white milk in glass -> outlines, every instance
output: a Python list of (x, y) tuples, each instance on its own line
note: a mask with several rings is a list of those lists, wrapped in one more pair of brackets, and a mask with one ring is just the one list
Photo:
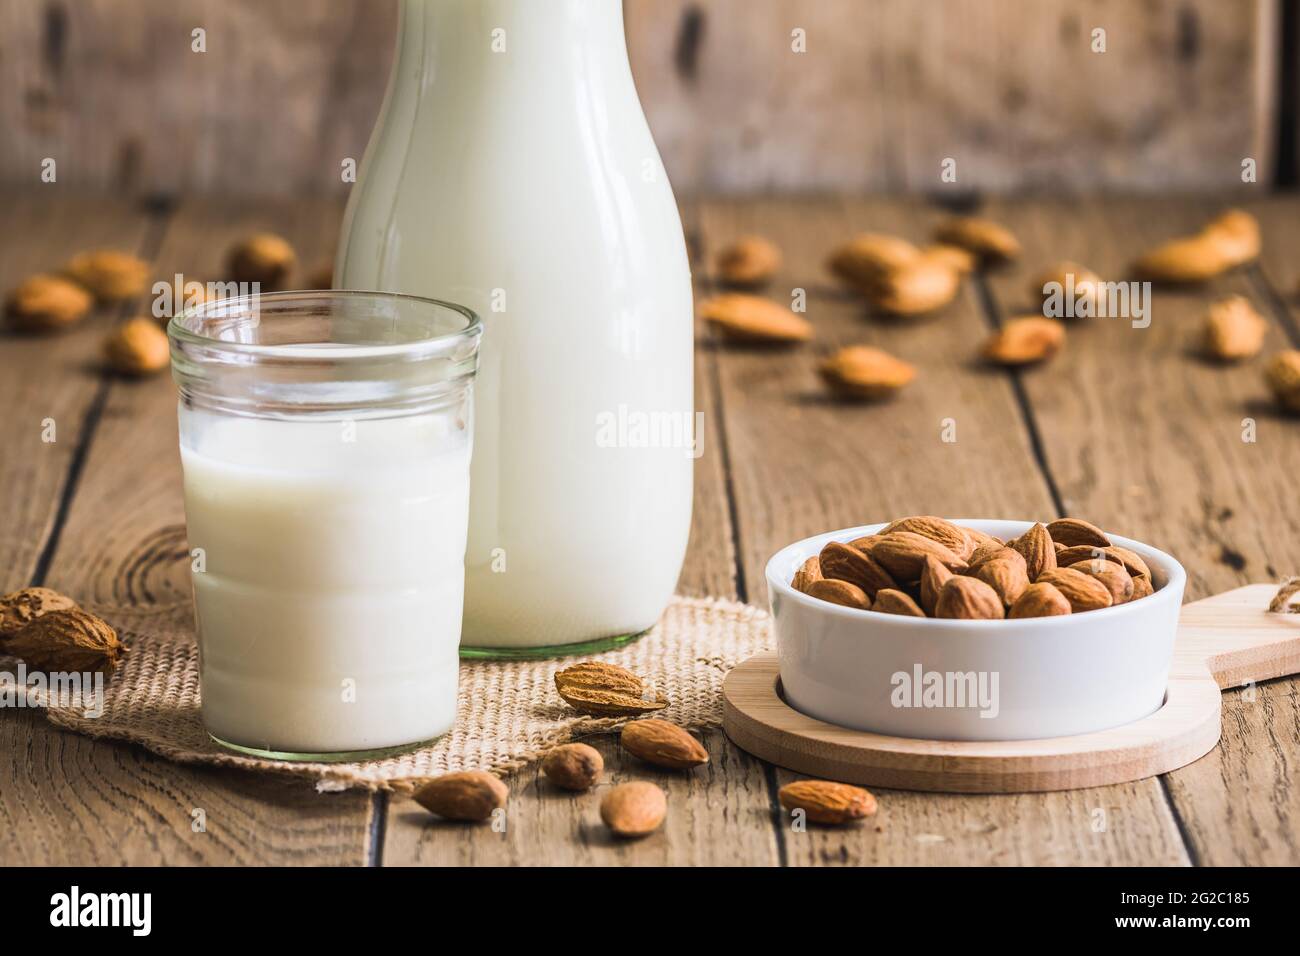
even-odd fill
[(621, 0), (404, 0), (397, 61), (384, 108), (352, 194), (336, 275), (340, 287), (421, 294), (463, 303), (480, 314), (485, 327), (478, 369), (463, 645), (520, 648), (567, 644), (636, 633), (654, 624), (673, 591), (684, 556), (691, 510), (694, 427), (692, 373), (693, 323), (689, 269), (678, 211), (634, 89), (624, 42)]
[(365, 421), (288, 421), (224, 416), (181, 406), (182, 453), (189, 546), (198, 550), (193, 578), (199, 625), (203, 717), (208, 730), (222, 741), (261, 750), (312, 754), (383, 749), (429, 739), (448, 731), (454, 722), (470, 455), (468, 435), (445, 413)]

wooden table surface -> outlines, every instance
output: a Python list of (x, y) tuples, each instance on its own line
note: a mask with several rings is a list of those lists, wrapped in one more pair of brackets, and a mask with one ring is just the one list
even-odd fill
[[(979, 341), (1003, 318), (1026, 308), (1026, 278), (1053, 259), (1072, 258), (1111, 278), (1152, 242), (1195, 227), (1222, 205), (1207, 199), (995, 201), (983, 209), (1016, 230), (1028, 250), (1021, 264), (968, 282), (957, 302), (932, 320), (906, 324), (877, 323), (829, 283), (821, 265), (829, 248), (856, 230), (874, 229), (923, 240), (943, 211), (920, 200), (687, 201), (683, 205), (700, 295), (710, 290), (709, 253), (738, 234), (757, 231), (778, 241), (787, 257), (773, 294), (803, 287), (817, 338), (811, 346), (781, 354), (718, 347), (702, 335), (697, 353), (697, 403), (706, 416), (704, 453), (697, 463), (693, 538), (679, 590), (766, 603), (762, 564), (781, 545), (819, 531), (912, 513), (1041, 518), (1074, 513), (1172, 552), (1189, 568), (1188, 599), (1300, 571), (1300, 422), (1274, 412), (1255, 363), (1225, 369), (1204, 363), (1191, 350), (1207, 302), (1228, 292), (1248, 295), (1270, 323), (1268, 350), (1300, 344), (1295, 292), (1300, 274), (1300, 200), (1282, 196), (1247, 204), (1262, 221), (1266, 248), (1260, 264), (1195, 291), (1157, 290), (1150, 329), (1103, 319), (1071, 327), (1068, 349), (1049, 366), (1019, 374), (988, 370), (973, 360)], [(1295, 678), (1224, 694), (1223, 742), (1205, 758), (1165, 777), (1106, 788), (1036, 795), (955, 796), (879, 791), (880, 814), (865, 828), (792, 832), (776, 806), (776, 790), (793, 775), (745, 755), (716, 730), (703, 735), (713, 762), (692, 774), (651, 774), (669, 793), (670, 813), (663, 831), (635, 844), (611, 843), (596, 817), (597, 796), (558, 796), (530, 769), (514, 777), (507, 832), (439, 823), (409, 802), (361, 792), (321, 795), (303, 781), (173, 764), (132, 746), (99, 742), (50, 728), (38, 712), (0, 712), (0, 864), (914, 864), (1263, 865), (1300, 863), (1300, 705)], [(166, 375), (138, 383), (105, 378), (96, 367), (99, 342), (115, 316), (98, 315), (72, 332), (51, 338), (0, 337), (0, 590), (40, 583), (70, 593), (127, 629), (190, 627), (189, 588), (172, 382)], [(4, 196), (0, 290), (85, 248), (117, 245), (153, 260), (158, 277), (218, 278), (227, 244), (254, 229), (273, 229), (292, 239), (308, 266), (330, 257), (342, 212), (337, 203), (194, 200), (155, 204)], [(819, 355), (855, 341), (878, 344), (919, 366), (918, 379), (892, 404), (845, 407), (825, 400), (814, 370)], [(613, 782), (648, 775), (625, 761), (609, 738), (597, 738)], [(1245, 418), (1257, 422), (1257, 442), (1242, 441)], [(56, 442), (41, 441), (48, 419), (56, 424)], [(950, 419), (957, 441), (942, 440)]]

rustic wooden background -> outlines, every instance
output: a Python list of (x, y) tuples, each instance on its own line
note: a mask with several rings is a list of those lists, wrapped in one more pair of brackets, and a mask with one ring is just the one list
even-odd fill
[[(1293, 182), (1293, 55), (1283, 56), (1283, 37), (1296, 42), (1289, 0), (624, 0), (633, 68), (648, 116), (676, 187), (682, 194), (802, 191), (938, 190), (941, 161), (954, 158), (962, 191), (1225, 190), (1241, 189), (1241, 160), (1256, 159), (1259, 183)], [(41, 160), (56, 157), (62, 185), (115, 194), (340, 195), (339, 160), (361, 155), (386, 82), (396, 21), (395, 0), (0, 0), (0, 184), (38, 190)], [(191, 53), (191, 30), (207, 30), (207, 53)], [(1106, 53), (1092, 52), (1092, 30), (1106, 30)], [(805, 31), (806, 53), (791, 50), (795, 30)]]

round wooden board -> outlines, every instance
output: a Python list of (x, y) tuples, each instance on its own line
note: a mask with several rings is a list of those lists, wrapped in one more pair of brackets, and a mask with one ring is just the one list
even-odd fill
[(939, 741), (886, 736), (830, 725), (794, 710), (780, 696), (777, 658), (767, 653), (746, 660), (730, 672), (724, 684), (724, 731), (739, 747), (771, 763), (815, 777), (890, 788), (945, 792), (992, 793), (1031, 792), (1083, 788), (1125, 782), (1171, 771), (1201, 757), (1217, 744), (1220, 732), (1221, 691), (1211, 676), (1172, 676), (1165, 705), (1151, 716), (1124, 726), (1079, 736), (1017, 741)]

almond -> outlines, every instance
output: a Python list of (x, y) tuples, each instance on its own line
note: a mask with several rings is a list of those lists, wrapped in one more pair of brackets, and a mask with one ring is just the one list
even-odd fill
[(1052, 541), (1063, 544), (1067, 547), (1082, 546), (1107, 548), (1111, 546), (1110, 539), (1098, 528), (1085, 520), (1074, 518), (1066, 518), (1053, 521), (1046, 526)]
[(969, 576), (955, 575), (943, 585), (936, 603), (935, 617), (951, 619), (999, 619), (1005, 616), (1004, 605), (997, 591), (983, 581)]
[(1058, 321), (1040, 316), (1022, 316), (1008, 321), (986, 341), (983, 347), (983, 355), (988, 361), (1007, 366), (1019, 366), (1047, 360), (1059, 352), (1065, 341), (1065, 326)]
[(590, 661), (577, 664), (555, 673), (554, 680), (558, 693), (565, 702), (581, 712), (598, 716), (633, 716), (663, 709), (668, 703), (662, 696), (648, 697), (649, 691), (643, 679), (622, 667), (602, 662)]
[(992, 587), (998, 594), (1005, 608), (1009, 608), (1024, 592), (1030, 583), (1026, 570), (1026, 560), (1017, 552), (1008, 548), (1002, 554), (987, 561), (977, 567), (974, 573), (975, 577)]
[(829, 542), (820, 553), (819, 560), (822, 575), (826, 578), (842, 581), (855, 585), (872, 598), (881, 588), (895, 588), (898, 584), (877, 560), (853, 547), (839, 542)]
[(819, 780), (799, 780), (781, 787), (777, 795), (781, 806), (789, 812), (803, 811), (809, 821), (829, 825), (838, 825), (873, 815), (877, 809), (876, 798), (868, 790), (844, 784)]
[(11, 292), (5, 304), (5, 313), (11, 326), (16, 329), (29, 332), (47, 332), (67, 327), (82, 320), (94, 305), (94, 298), (75, 282), (54, 275), (38, 274), (27, 279)]
[(169, 343), (167, 335), (152, 320), (136, 317), (122, 324), (107, 337), (103, 345), (103, 352), (107, 364), (113, 371), (126, 376), (142, 376), (165, 369), (170, 365)]
[(15, 633), (22, 627), (33, 620), (52, 611), (76, 608), (76, 603), (69, 598), (51, 589), (43, 587), (29, 587), (3, 595), (0, 599), (0, 649), (3, 648), (5, 638)]
[(1257, 257), (1261, 246), (1259, 227), (1255, 218), (1241, 210), (1230, 210), (1210, 222), (1196, 234), (1168, 241), (1139, 258), (1133, 269), (1139, 278), (1161, 282), (1184, 283), (1203, 282)]
[(1150, 575), (1149, 568), (1141, 558), (1130, 550), (1113, 545), (1109, 547), (1089, 546), (1077, 546), (1064, 549), (1057, 554), (1057, 562), (1059, 566), (1067, 567), (1082, 561), (1110, 561), (1121, 565), (1132, 575)]
[(1267, 321), (1260, 316), (1248, 300), (1241, 296), (1234, 296), (1212, 303), (1205, 321), (1204, 334), (1204, 348), (1207, 356), (1226, 362), (1239, 361), (1253, 357), (1261, 350), (1269, 327)]
[(476, 822), (487, 820), (494, 811), (505, 806), (508, 796), (508, 788), (498, 777), (482, 771), (465, 771), (445, 774), (431, 780), (414, 793), (413, 799), (430, 812), (449, 820)]
[(258, 233), (248, 237), (233, 246), (227, 253), (227, 265), (229, 276), (234, 281), (244, 283), (259, 283), (261, 291), (273, 291), (283, 288), (297, 261), (295, 252), (291, 244), (283, 237), (270, 233)]
[(935, 231), (935, 239), (942, 243), (953, 245), (965, 249), (983, 261), (994, 262), (1007, 261), (1018, 257), (1021, 252), (1020, 243), (1012, 233), (1000, 224), (984, 218), (966, 216), (953, 218), (941, 224)]
[(631, 838), (643, 837), (653, 832), (662, 824), (667, 812), (667, 802), (665, 793), (657, 785), (643, 781), (635, 781), (613, 787), (603, 798), (600, 805), (601, 818), (611, 831), (620, 837)]
[(1042, 523), (1037, 523), (1020, 537), (1010, 542), (1010, 546), (1024, 558), (1028, 580), (1035, 581), (1042, 572), (1057, 567), (1056, 553), (1053, 541), (1046, 527)]
[(781, 252), (773, 243), (759, 236), (745, 236), (721, 250), (717, 258), (717, 273), (724, 284), (741, 287), (756, 287), (769, 281), (780, 268), (782, 260)]
[(1220, 253), (1227, 261), (1230, 267), (1241, 265), (1258, 257), (1261, 247), (1260, 229), (1257, 221), (1251, 214), (1239, 209), (1231, 209), (1219, 216), (1202, 228), (1201, 235), (1211, 238), (1219, 247)]
[(1009, 546), (994, 538), (987, 541), (979, 544), (974, 550), (968, 560), (967, 572), (972, 573), (976, 568), (998, 556)]
[(1078, 562), (1068, 567), (1072, 569), (1091, 576), (1104, 585), (1111, 594), (1112, 604), (1124, 604), (1134, 596), (1134, 586), (1132, 578), (1121, 564), (1105, 560), (1100, 561), (1092, 560)]
[(841, 349), (822, 363), (819, 370), (822, 377), (832, 392), (842, 398), (866, 400), (879, 400), (892, 396), (914, 379), (916, 372), (914, 367), (882, 350), (868, 346), (852, 346)]
[(33, 670), (49, 673), (100, 672), (112, 674), (126, 651), (115, 630), (100, 618), (74, 606), (53, 610), (45, 609), (4, 638), (3, 653), (20, 658)]
[(876, 594), (870, 609), (882, 613), (926, 618), (926, 614), (913, 598), (903, 591), (892, 589), (883, 589)]
[(1010, 609), (1007, 616), (1012, 619), (1032, 618), (1072, 614), (1072, 608), (1068, 599), (1052, 584), (1045, 582), (1037, 582), (1028, 586)]
[(98, 250), (77, 255), (64, 266), (64, 273), (87, 290), (98, 302), (108, 304), (122, 302), (144, 293), (148, 283), (149, 267), (145, 261), (131, 254), (113, 250)]
[[(1097, 274), (1076, 263), (1065, 261), (1057, 264), (1043, 271), (1030, 284), (1030, 296), (1043, 302), (1045, 315), (1052, 315), (1047, 309), (1050, 304), (1059, 299), (1062, 311), (1058, 317), (1084, 318), (1098, 315), (1104, 290), (1103, 282)], [(1073, 298), (1072, 308), (1066, 306), (1067, 299), (1071, 294)]]
[(1153, 595), (1155, 593), (1151, 582), (1148, 576), (1139, 574), (1132, 576), (1134, 587), (1133, 594), (1131, 600), (1136, 600)]
[(924, 563), (920, 583), (920, 603), (928, 615), (935, 616), (938, 599), (940, 593), (944, 585), (953, 576), (953, 572), (942, 564), (932, 556), (927, 556)]
[(899, 531), (881, 535), (872, 548), (871, 556), (896, 582), (907, 584), (919, 581), (926, 557), (932, 556), (950, 570), (957, 571), (967, 567), (966, 562), (942, 544), (910, 531)]
[(1300, 413), (1300, 350), (1285, 350), (1272, 357), (1265, 369), (1264, 376), (1278, 403), (1285, 409), (1292, 412)]
[(1071, 567), (1064, 567), (1044, 572), (1036, 583), (1048, 583), (1056, 587), (1069, 602), (1074, 613), (1079, 613), (1111, 606), (1113, 600), (1110, 590), (1095, 578)]
[(1117, 559), (1125, 568), (1131, 576), (1139, 575), (1150, 576), (1150, 569), (1143, 559), (1132, 550), (1115, 545), (1112, 545), (1105, 550), (1106, 555), (1113, 560)]
[(1002, 540), (996, 537), (967, 526), (957, 526), (970, 538), (975, 548), (990, 542), (995, 542), (999, 545), (1005, 544)]
[(631, 722), (624, 727), (620, 736), (620, 743), (624, 749), (648, 763), (671, 769), (690, 769), (707, 763), (710, 755), (701, 744), (683, 728), (663, 720), (650, 718)]
[(821, 579), (812, 583), (805, 593), (812, 597), (838, 605), (865, 610), (871, 608), (871, 598), (864, 590), (852, 583), (835, 579)]
[(868, 300), (878, 309), (896, 315), (907, 316), (923, 314), (939, 309), (952, 301), (960, 288), (960, 274), (944, 262), (936, 258), (923, 257), (883, 273), (867, 291)]
[(552, 748), (543, 759), (541, 769), (548, 779), (561, 788), (573, 791), (585, 791), (596, 783), (604, 768), (603, 759), (600, 753), (589, 745), (580, 743), (569, 743)]
[(973, 272), (978, 264), (974, 255), (969, 251), (957, 246), (945, 243), (935, 243), (924, 247), (921, 251), (921, 256), (941, 262), (963, 277)]
[(793, 588), (802, 592), (807, 592), (809, 587), (815, 582), (822, 579), (819, 557), (815, 555), (806, 560), (796, 572), (791, 582)]
[(909, 531), (930, 539), (943, 545), (954, 554), (963, 559), (968, 559), (974, 549), (974, 542), (964, 530), (938, 516), (912, 516), (894, 521), (881, 530), (881, 534), (887, 534), (898, 531)]
[(884, 274), (912, 263), (920, 257), (920, 252), (913, 244), (899, 237), (875, 233), (863, 233), (834, 251), (827, 264), (832, 273), (860, 291), (866, 291), (872, 288)]
[(735, 342), (753, 344), (786, 345), (806, 341), (812, 337), (812, 325), (783, 305), (762, 297), (737, 293), (729, 293), (708, 299), (700, 304), (700, 315), (725, 338)]

